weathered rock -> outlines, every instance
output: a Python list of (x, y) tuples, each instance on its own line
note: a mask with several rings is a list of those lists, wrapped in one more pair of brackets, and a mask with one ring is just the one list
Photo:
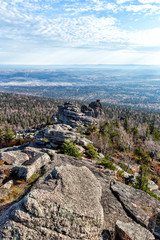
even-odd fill
[(50, 145), (52, 149), (57, 149), (58, 147), (58, 145), (54, 143), (51, 142)]
[(12, 190), (13, 189), (8, 189), (0, 188), (0, 202), (1, 200), (1, 199), (5, 199), (9, 194)]
[(87, 116), (92, 117), (93, 113), (93, 109), (88, 106), (85, 104), (81, 106), (81, 112), (85, 114)]
[(1, 175), (0, 173), (0, 185), (4, 183), (3, 182), (6, 177), (6, 175), (2, 173)]
[(76, 132), (69, 126), (69, 128), (62, 124), (56, 124), (55, 126), (54, 124), (52, 128), (48, 128), (45, 133), (45, 138), (49, 140), (51, 143), (52, 146), (52, 142), (56, 145), (60, 145), (66, 140), (70, 141), (71, 140), (75, 143), (82, 146), (85, 146), (92, 143), (91, 141), (85, 138), (86, 137)]
[(29, 147), (27, 147), (23, 149), (23, 152), (27, 154), (29, 158), (33, 158), (34, 157), (43, 151), (42, 150), (41, 148)]
[(116, 167), (115, 173), (116, 172), (117, 174), (118, 171), (122, 171), (125, 178), (127, 178), (132, 174), (130, 174), (125, 171), (119, 166), (116, 164), (113, 165)]
[(151, 232), (150, 232), (145, 228), (140, 225), (133, 222), (131, 222), (125, 223), (118, 220), (116, 223), (116, 238), (117, 236), (119, 240), (125, 240), (123, 239), (132, 240), (154, 240), (155, 238)]
[[(101, 183), (102, 187), (102, 192), (101, 203), (103, 208), (104, 214), (104, 222), (103, 229), (106, 229), (110, 231), (114, 231), (115, 229), (115, 224), (117, 220), (118, 219), (122, 221), (127, 222), (130, 220), (127, 216), (126, 213), (118, 200), (115, 198), (110, 189), (110, 182), (112, 178), (112, 177), (109, 176), (112, 175), (111, 171), (107, 170), (106, 169), (104, 175), (98, 168), (94, 167), (94, 163), (88, 161), (77, 159), (73, 157), (67, 155), (61, 154), (55, 154), (54, 156), (54, 160), (49, 164), (45, 166), (45, 170), (50, 172), (51, 170), (48, 169), (52, 169), (57, 166), (62, 166), (66, 164), (70, 164), (78, 167), (85, 166), (90, 169), (96, 177), (99, 182)], [(42, 178), (39, 178), (35, 185), (36, 188), (41, 186), (43, 182), (43, 178), (45, 178), (45, 174)], [(102, 239), (98, 238), (98, 240)]]
[(51, 157), (56, 155), (56, 151), (51, 149), (44, 149), (44, 153), (45, 152)]
[(29, 160), (29, 159), (28, 155), (24, 153), (19, 150), (15, 151), (11, 151), (3, 152), (0, 153), (0, 159), (1, 159), (7, 163), (7, 164), (11, 164), (13, 165), (17, 164), (21, 164), (27, 160)]
[(159, 188), (157, 184), (156, 184), (151, 180), (149, 180), (149, 182), (148, 187), (149, 187), (151, 191), (157, 191)]
[(102, 159), (106, 157), (101, 153), (99, 153), (97, 157), (98, 159)]
[(55, 239), (59, 240), (80, 239), (87, 240), (91, 239), (95, 240), (100, 238), (103, 222), (103, 209), (100, 202), (101, 199), (102, 189), (100, 184), (90, 170), (85, 167), (77, 167), (66, 165), (67, 166), (56, 167), (41, 186), (41, 188), (33, 190), (19, 202), (10, 207), (0, 218), (0, 239), (23, 239), (27, 240), (32, 239)]
[(45, 146), (46, 144), (46, 142), (42, 139), (44, 138), (39, 139), (38, 137), (36, 140), (36, 144), (39, 145)]
[(102, 116), (104, 116), (103, 108), (102, 107), (102, 103), (101, 105), (100, 100), (96, 100), (95, 102), (91, 102), (89, 105), (89, 107), (93, 109), (94, 115), (93, 113), (93, 117), (98, 118)]
[(12, 174), (17, 178), (22, 178), (26, 180), (29, 178), (42, 167), (48, 163), (49, 161), (50, 163), (50, 158), (48, 154), (46, 153), (39, 153), (33, 158), (27, 161), (21, 166), (16, 166), (13, 168), (12, 169)]
[(114, 182), (116, 183), (111, 185), (111, 189), (113, 193), (119, 200), (130, 218), (131, 218), (142, 226), (147, 228), (153, 231), (153, 221), (156, 226), (157, 224), (157, 230), (158, 228), (158, 222), (156, 222), (152, 220), (156, 217), (158, 212), (160, 212), (160, 202), (156, 199), (152, 197), (148, 194), (143, 191), (133, 188), (124, 184), (120, 182)]
[(0, 164), (0, 177), (1, 179), (2, 175), (8, 175), (9, 176), (12, 171), (13, 165), (6, 165), (2, 164), (1, 166)]
[(59, 123), (66, 124), (72, 126), (74, 128), (76, 128), (78, 126), (89, 126), (89, 125), (94, 123), (94, 119), (91, 117), (86, 116), (85, 114), (81, 112), (80, 108), (75, 104), (68, 102), (69, 103), (64, 103), (64, 105), (62, 106), (58, 106), (57, 118), (58, 122)]
[(85, 103), (85, 105), (82, 105), (81, 110), (81, 112), (85, 114), (87, 116), (89, 116), (95, 118), (99, 118), (103, 116), (104, 116), (104, 114), (102, 106), (100, 102), (100, 100), (96, 100), (95, 102), (91, 102), (88, 107)]
[(13, 184), (13, 180), (11, 180), (7, 182), (0, 187), (1, 188), (7, 188), (7, 189), (11, 188), (11, 187)]

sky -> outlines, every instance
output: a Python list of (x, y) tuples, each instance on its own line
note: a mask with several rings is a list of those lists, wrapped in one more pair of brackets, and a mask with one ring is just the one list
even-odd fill
[(0, 0), (0, 64), (50, 65), (94, 64), (139, 64), (160, 65), (160, 0), (68, 0), (64, 1), (60, 0)]

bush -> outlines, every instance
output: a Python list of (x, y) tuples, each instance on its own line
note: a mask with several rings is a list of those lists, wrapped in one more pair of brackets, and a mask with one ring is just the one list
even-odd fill
[(116, 174), (117, 176), (118, 177), (122, 177), (120, 178), (124, 177), (124, 171), (122, 170), (118, 170)]
[(100, 162), (98, 162), (98, 165), (102, 165), (106, 168), (109, 168), (111, 170), (116, 170), (116, 168), (113, 163), (108, 157), (107, 159), (105, 159)]
[(137, 159), (139, 163), (148, 164), (150, 161), (150, 155), (149, 157), (148, 153), (146, 153), (141, 147), (137, 147), (139, 148), (135, 149), (135, 154)]
[(98, 153), (95, 149), (93, 145), (90, 144), (86, 146), (87, 152), (86, 152), (89, 158), (95, 159), (97, 157)]
[(156, 196), (158, 195), (156, 194), (149, 189), (146, 191), (151, 197), (157, 198), (156, 199), (160, 200), (160, 197)]
[(136, 183), (134, 187), (141, 190), (145, 191), (149, 190), (148, 185), (148, 173), (149, 169), (146, 165), (142, 165), (142, 167), (141, 165), (139, 169), (138, 176), (136, 178)]
[(97, 131), (97, 127), (95, 125), (91, 125), (87, 127), (86, 128), (85, 134), (87, 135), (91, 135), (90, 134)]
[(125, 163), (119, 163), (118, 165), (125, 171), (130, 174), (134, 174), (133, 173), (132, 169), (128, 167)]
[(118, 170), (116, 173), (117, 182), (118, 181), (123, 182), (124, 176), (124, 171), (122, 170)]
[(61, 149), (59, 149), (59, 151), (60, 153), (76, 157), (80, 157), (84, 155), (83, 154), (79, 152), (79, 150), (73, 142), (69, 141), (67, 141), (65, 140), (61, 147)]

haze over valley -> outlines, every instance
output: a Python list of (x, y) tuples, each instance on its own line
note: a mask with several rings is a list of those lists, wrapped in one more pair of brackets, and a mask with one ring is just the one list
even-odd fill
[(82, 66), (59, 67), (55, 66), (35, 67), (19, 66), (15, 67), (7, 66), (1, 66), (0, 73), (0, 91), (5, 92), (10, 92), (31, 95), (63, 99), (90, 101), (98, 98), (104, 103), (116, 105), (127, 106), (135, 108), (156, 110), (160, 111), (160, 71), (159, 66), (125, 65), (96, 65), (94, 66), (88, 65), (84, 67)]

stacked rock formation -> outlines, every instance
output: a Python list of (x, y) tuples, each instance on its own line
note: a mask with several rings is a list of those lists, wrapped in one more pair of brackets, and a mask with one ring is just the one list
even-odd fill
[(90, 106), (84, 105), (82, 105), (81, 110), (81, 112), (85, 114), (87, 116), (89, 116), (95, 118), (100, 118), (104, 116), (103, 108), (102, 107), (102, 103), (101, 105), (100, 100), (96, 100), (95, 102), (92, 102), (88, 105)]
[(44, 136), (45, 138), (49, 140), (51, 146), (56, 146), (60, 145), (66, 140), (71, 140), (76, 144), (81, 146), (85, 146), (92, 143), (91, 141), (85, 138), (86, 137), (76, 132), (73, 128), (68, 125), (62, 124), (56, 124), (51, 128), (46, 130)]
[(95, 101), (97, 102), (92, 102), (89, 106), (85, 105), (82, 106), (81, 109), (75, 104), (68, 102), (64, 103), (64, 105), (62, 106), (58, 106), (57, 118), (58, 122), (58, 123), (65, 124), (69, 125), (75, 128), (75, 127), (82, 126), (88, 126), (92, 124), (97, 123), (97, 120), (102, 117), (103, 117), (104, 113), (102, 107), (102, 106), (99, 100)]

